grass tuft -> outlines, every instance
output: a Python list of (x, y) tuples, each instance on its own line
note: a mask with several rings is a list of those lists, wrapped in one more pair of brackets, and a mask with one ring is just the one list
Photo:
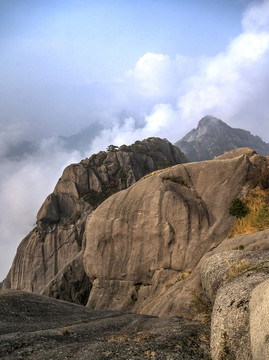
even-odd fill
[(269, 189), (262, 189), (259, 187), (255, 187), (257, 188), (251, 190), (245, 199), (244, 203), (250, 210), (248, 214), (244, 217), (238, 218), (235, 222), (232, 228), (230, 235), (231, 238), (237, 236), (255, 232), (263, 230), (269, 228), (269, 205), (268, 203)]
[(227, 282), (231, 280), (240, 274), (247, 271), (251, 269), (251, 265), (249, 261), (246, 259), (244, 259), (240, 261), (241, 262), (231, 264), (229, 271), (227, 275), (226, 280)]

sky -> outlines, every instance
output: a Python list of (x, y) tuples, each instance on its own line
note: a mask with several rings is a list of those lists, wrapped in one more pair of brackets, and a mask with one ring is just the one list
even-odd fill
[[(269, 22), (269, 0), (190, 0), (186, 1), (174, 0), (48, 0), (44, 1), (24, 0), (0, 0), (0, 198), (0, 281), (7, 273), (19, 243), (35, 225), (36, 213), (48, 194), (52, 191), (63, 170), (67, 165), (106, 148), (109, 144), (122, 145), (153, 136), (165, 137), (174, 142), (180, 139), (197, 124), (202, 117), (209, 114), (218, 117), (230, 126), (247, 130), (269, 142)], [(57, 136), (69, 136), (94, 123), (101, 124), (102, 130), (93, 130), (91, 140), (86, 151), (65, 149)], [(35, 152), (15, 159), (8, 157), (9, 151), (23, 141), (35, 143)]]

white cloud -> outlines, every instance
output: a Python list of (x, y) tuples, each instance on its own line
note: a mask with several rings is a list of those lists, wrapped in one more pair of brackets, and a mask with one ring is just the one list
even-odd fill
[[(160, 54), (147, 53), (139, 59), (134, 68), (127, 75), (135, 81), (136, 88), (142, 92), (144, 97), (154, 98), (155, 102), (148, 116), (145, 116), (144, 128), (139, 132), (146, 135), (151, 129), (151, 136), (158, 136), (162, 134), (172, 141), (176, 141), (183, 135), (183, 131), (187, 128), (186, 124), (195, 126), (201, 117), (210, 114), (221, 118), (229, 123), (251, 130), (268, 141), (264, 136), (269, 131), (266, 115), (268, 107), (266, 99), (261, 101), (269, 90), (268, 82), (269, 72), (269, 1), (263, 1), (258, 3), (252, 3), (246, 11), (242, 19), (242, 33), (232, 40), (224, 51), (211, 58), (206, 57), (191, 59), (179, 55), (173, 59), (166, 55)], [(260, 115), (260, 127), (258, 127), (256, 119), (253, 115), (255, 111)], [(167, 116), (171, 117), (171, 121), (167, 123)], [(171, 126), (178, 132), (171, 132)], [(257, 103), (261, 106), (258, 110)], [(155, 115), (161, 113), (161, 117)]]
[(268, 31), (269, 29), (269, 4), (268, 0), (262, 0), (264, 1), (254, 2), (249, 6), (245, 12), (242, 20), (242, 24), (244, 31), (256, 31), (254, 32)]
[(27, 123), (23, 122), (17, 123), (19, 122), (12, 124), (8, 124), (5, 126), (1, 126), (0, 128), (0, 159), (2, 158), (1, 157), (5, 157), (10, 149), (11, 145), (12, 146), (18, 145), (21, 141), (21, 140), (26, 138), (29, 127)]
[[(189, 89), (184, 95), (179, 98), (179, 108), (183, 118), (187, 120), (196, 119), (196, 121), (208, 113), (218, 116), (228, 122), (233, 117), (243, 120), (241, 114), (246, 106), (251, 107), (256, 107), (255, 103), (259, 91), (267, 87), (267, 77), (269, 73), (269, 32), (264, 30), (266, 24), (268, 25), (268, 2), (259, 5), (252, 6), (247, 12), (243, 21), (245, 31), (232, 41), (224, 52), (208, 60), (203, 63), (198, 74), (189, 79)], [(261, 28), (261, 22), (258, 16), (261, 12), (267, 13), (263, 18), (262, 23), (262, 31), (256, 31)], [(265, 86), (260, 86), (262, 81), (264, 81)], [(267, 123), (264, 118), (261, 123)], [(247, 122), (252, 121), (249, 118)]]
[(184, 94), (179, 100), (179, 105), (184, 119), (198, 119), (208, 113), (224, 117), (224, 120), (240, 112), (241, 108), (249, 101), (251, 101), (253, 96), (256, 92), (256, 88), (253, 80), (259, 66), (263, 66), (264, 57), (268, 56), (269, 42), (269, 34), (262, 34), (244, 33), (234, 40), (225, 52), (208, 61), (204, 68), (201, 69), (198, 75), (190, 79), (191, 89)]
[(63, 151), (59, 145), (58, 140), (52, 138), (42, 142), (39, 151), (33, 156), (26, 156), (22, 161), (8, 160), (1, 160), (0, 195), (1, 193), (0, 211), (1, 215), (0, 222), (1, 235), (0, 242), (0, 280), (4, 278), (15, 254), (15, 250), (19, 243), (29, 232), (35, 226), (36, 214), (42, 203), (48, 194), (52, 192), (54, 187), (64, 168), (72, 162), (77, 162), (81, 159), (81, 155), (77, 152), (68, 153)]
[(160, 98), (163, 100), (167, 98), (171, 101), (176, 98), (177, 95), (180, 90), (181, 82), (194, 70), (195, 62), (191, 58), (181, 55), (177, 55), (173, 60), (167, 55), (162, 54), (146, 53), (137, 62), (133, 70), (131, 70), (127, 73), (127, 77), (133, 81), (132, 86), (137, 86), (137, 91), (143, 94), (143, 96), (156, 99), (156, 101)]

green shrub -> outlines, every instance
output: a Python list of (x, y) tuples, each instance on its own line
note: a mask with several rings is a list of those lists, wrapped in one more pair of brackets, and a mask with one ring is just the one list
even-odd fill
[(248, 207), (238, 198), (237, 198), (233, 200), (230, 208), (229, 209), (229, 214), (236, 217), (237, 218), (245, 217), (249, 212), (250, 211)]
[(113, 145), (109, 145), (107, 148), (107, 151), (110, 152), (114, 152), (118, 151), (118, 146)]

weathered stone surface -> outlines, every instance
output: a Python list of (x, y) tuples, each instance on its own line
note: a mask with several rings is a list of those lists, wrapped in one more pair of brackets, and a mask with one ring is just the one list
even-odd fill
[(112, 311), (98, 311), (35, 294), (12, 290), (1, 290), (0, 295), (0, 357), (4, 360), (16, 360), (24, 358), (38, 360), (46, 360), (50, 359), (59, 360), (67, 359), (92, 360), (114, 359), (131, 360), (147, 359), (166, 360), (190, 360), (209, 359), (209, 339), (210, 325), (187, 320), (177, 317), (166, 319), (161, 319), (149, 316)]
[[(84, 267), (93, 285), (87, 306), (95, 308), (117, 309), (162, 315), (160, 316), (177, 315), (191, 316), (192, 310), (190, 304), (193, 298), (192, 290), (200, 291), (200, 261), (204, 254), (218, 245), (228, 234), (234, 219), (227, 213), (233, 198), (243, 196), (246, 190), (244, 187), (248, 171), (251, 164), (247, 156), (243, 155), (235, 158), (179, 165), (145, 178), (128, 189), (114, 195), (97, 208), (87, 223), (85, 233), (86, 247), (84, 255)], [(191, 275), (183, 281), (184, 273)]]
[(225, 153), (215, 158), (221, 160), (228, 159), (232, 159), (232, 158), (244, 155), (246, 155), (250, 158), (258, 154), (251, 148), (247, 147), (243, 147), (241, 148), (235, 149)]
[[(158, 138), (150, 138), (141, 142), (139, 141), (132, 145), (121, 147), (119, 151), (101, 152), (76, 164), (72, 164), (65, 169), (52, 194), (48, 196), (37, 215), (37, 228), (24, 239), (19, 246), (12, 266), (3, 287), (38, 292), (44, 292), (49, 295), (77, 302), (77, 292), (76, 288), (85, 286), (84, 270), (80, 261), (80, 270), (73, 260), (83, 247), (82, 240), (86, 219), (98, 205), (113, 193), (126, 188), (134, 183), (147, 173), (168, 166), (188, 161), (178, 148), (166, 141)], [(81, 279), (77, 284), (70, 274), (75, 265), (76, 273)], [(72, 286), (67, 283), (66, 278), (72, 279)], [(86, 299), (81, 296), (82, 304)]]
[[(251, 359), (255, 352), (261, 354), (258, 349), (263, 340), (259, 340), (260, 336), (258, 330), (259, 325), (259, 320), (252, 333), (254, 339), (254, 345), (250, 341), (250, 320), (252, 317), (254, 325), (259, 305), (258, 295), (255, 298), (254, 303), (256, 307), (256, 311), (253, 316), (251, 306), (248, 305), (254, 288), (254, 294), (256, 286), (261, 283), (261, 289), (264, 282), (269, 276), (269, 229), (255, 233), (226, 239), (217, 247), (203, 257), (201, 261), (201, 275), (202, 287), (204, 292), (214, 305), (212, 315), (212, 330), (211, 341), (212, 355), (214, 360), (225, 359)], [(267, 359), (259, 356), (255, 359)], [(239, 247), (244, 247), (244, 250), (238, 250)], [(257, 349), (253, 352), (254, 347)]]
[(206, 256), (210, 256), (216, 253), (233, 250), (238, 250), (239, 247), (243, 247), (244, 250), (251, 251), (256, 251), (269, 250), (269, 229), (261, 231), (244, 235), (236, 236), (238, 237), (228, 238), (224, 239), (219, 245), (218, 247), (212, 249), (210, 253)]
[[(201, 276), (203, 289), (214, 305), (212, 314), (211, 329), (211, 343), (212, 357), (214, 360), (225, 359), (252, 359), (249, 319), (252, 310), (248, 307), (252, 291), (258, 284), (262, 283), (269, 278), (269, 251), (254, 251), (236, 250), (217, 253), (206, 259), (203, 263), (201, 271)], [(244, 242), (244, 237), (247, 238), (247, 242), (257, 243), (258, 239), (262, 239), (262, 236), (255, 234), (251, 234), (240, 237)], [(262, 232), (265, 238), (268, 233), (268, 230)], [(258, 300), (256, 296), (256, 307), (258, 304)], [(266, 357), (261, 357), (258, 359), (266, 359)]]
[[(217, 293), (218, 289), (226, 283), (229, 276), (229, 272), (234, 268), (232, 267), (239, 265), (243, 262), (243, 265), (249, 263), (249, 268), (253, 268), (258, 267), (263, 264), (269, 267), (269, 251), (255, 251), (237, 250), (232, 251), (228, 251), (217, 253), (211, 256), (204, 261), (201, 270), (201, 280), (203, 289), (208, 298), (209, 298), (213, 304)], [(263, 232), (269, 235), (269, 230)], [(267, 248), (269, 248), (269, 243), (267, 243)]]
[(252, 291), (250, 301), (250, 330), (251, 348), (252, 352), (253, 360), (269, 359), (269, 345), (268, 341), (269, 335), (269, 279), (259, 285)]
[(36, 230), (31, 232), (20, 244), (17, 250), (17, 253), (10, 270), (4, 282), (4, 288), (14, 288), (27, 291), (42, 292), (47, 285), (67, 264), (73, 260), (81, 249), (81, 245), (83, 230), (83, 219), (80, 219), (80, 224), (68, 226), (66, 230), (56, 225), (49, 230), (47, 227), (45, 234)]
[(37, 215), (37, 219), (42, 221), (46, 223), (56, 223), (59, 221), (60, 217), (58, 204), (56, 195), (52, 193), (48, 196), (43, 204), (42, 208), (39, 211)]
[(268, 269), (263, 271), (248, 271), (236, 277), (224, 285), (218, 290), (213, 309), (211, 321), (211, 352), (213, 360), (225, 359), (230, 360), (243, 359), (245, 360), (253, 358), (251, 350), (249, 316), (250, 316), (249, 305), (250, 297), (252, 292), (256, 287), (258, 285), (269, 278), (269, 274)]
[(54, 298), (82, 305), (86, 305), (89, 295), (91, 288), (91, 284), (84, 270), (83, 263), (83, 255), (82, 250), (71, 262), (60, 271), (56, 275), (49, 283), (41, 293), (42, 295), (46, 295)]

